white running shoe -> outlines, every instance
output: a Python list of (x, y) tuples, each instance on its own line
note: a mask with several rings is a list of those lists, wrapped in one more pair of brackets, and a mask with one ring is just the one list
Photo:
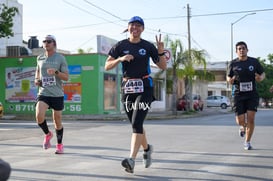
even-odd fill
[(125, 169), (126, 172), (133, 173), (134, 171), (135, 161), (131, 158), (127, 158), (123, 160), (121, 164)]
[(252, 148), (252, 147), (250, 143), (251, 142), (245, 142), (244, 145), (244, 149), (247, 150), (251, 150)]

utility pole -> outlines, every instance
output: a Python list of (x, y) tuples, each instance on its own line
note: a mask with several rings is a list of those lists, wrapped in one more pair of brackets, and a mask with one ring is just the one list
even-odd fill
[[(191, 18), (190, 12), (190, 8), (188, 3), (187, 6), (187, 19), (188, 35), (188, 61), (187, 59), (188, 66), (192, 66), (191, 49), (191, 42), (190, 25), (190, 16)], [(188, 94), (189, 98), (189, 104), (187, 108), (189, 110), (191, 110), (193, 106), (192, 93), (192, 81), (190, 77), (188, 76), (186, 76), (185, 81), (185, 92), (187, 96)]]
[(188, 48), (190, 54), (191, 46), (191, 41), (190, 26), (190, 8), (188, 3), (187, 6), (187, 19), (188, 33)]

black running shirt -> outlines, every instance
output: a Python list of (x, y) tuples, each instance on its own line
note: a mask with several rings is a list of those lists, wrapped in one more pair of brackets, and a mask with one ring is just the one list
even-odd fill
[(248, 57), (246, 61), (241, 61), (237, 59), (235, 59), (230, 63), (228, 72), (227, 73), (227, 74), (229, 77), (238, 76), (238, 82), (241, 83), (245, 83), (252, 82), (252, 90), (250, 91), (241, 91), (243, 90), (238, 91), (237, 95), (255, 95), (257, 92), (256, 88), (255, 73), (260, 74), (264, 73), (264, 69), (260, 63), (257, 59), (252, 57)]
[(143, 78), (143, 77), (148, 75), (151, 73), (150, 66), (150, 56), (155, 64), (156, 63), (159, 62), (158, 50), (157, 49), (153, 44), (147, 41), (142, 39), (139, 43), (132, 43), (127, 39), (120, 41), (115, 45), (111, 48), (108, 54), (112, 57), (116, 59), (123, 56), (127, 54), (130, 54), (135, 58), (129, 62), (126, 61), (122, 62), (122, 69), (123, 77), (132, 78)]

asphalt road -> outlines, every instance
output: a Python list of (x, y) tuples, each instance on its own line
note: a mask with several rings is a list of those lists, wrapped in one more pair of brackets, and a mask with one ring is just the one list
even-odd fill
[[(136, 161), (135, 174), (126, 173), (121, 166), (120, 161), (129, 155), (131, 128), (128, 121), (120, 120), (112, 121), (64, 120), (64, 134), (65, 155), (54, 155), (55, 149), (43, 150), (41, 146), (43, 138), (42, 132), (35, 122), (28, 120), (0, 120), (0, 157), (11, 164), (13, 170), (10, 177), (10, 181), (80, 181), (131, 180), (150, 181), (195, 180), (204, 181), (253, 180), (258, 181), (273, 180), (273, 146), (272, 142), (273, 134), (273, 110), (259, 110), (257, 115), (255, 132), (252, 140), (253, 150), (247, 151), (243, 150), (243, 138), (239, 137), (233, 113), (226, 114), (222, 113), (188, 118), (162, 120), (146, 120), (145, 125), (149, 141), (154, 146), (153, 163), (150, 168), (144, 168), (142, 164), (142, 151), (140, 151)], [(55, 135), (51, 143), (55, 146), (56, 140)], [(50, 122), (51, 131), (53, 126)]]

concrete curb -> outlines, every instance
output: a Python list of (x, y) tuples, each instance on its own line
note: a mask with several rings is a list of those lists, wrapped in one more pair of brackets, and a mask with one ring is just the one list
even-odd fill
[[(178, 111), (176, 115), (173, 115), (171, 111), (161, 112), (152, 112), (148, 113), (146, 120), (157, 120), (176, 119), (180, 119), (194, 117), (207, 116), (211, 115), (224, 114), (232, 113), (233, 112), (228, 110), (214, 109), (209, 109), (199, 112), (192, 112)], [(101, 121), (120, 120), (127, 120), (127, 117), (125, 113), (120, 113), (122, 114), (114, 114), (94, 115), (63, 115), (63, 120), (92, 120), (96, 121), (103, 120)], [(30, 121), (35, 120), (35, 115), (4, 115), (0, 120), (32, 120)], [(51, 116), (47, 116), (46, 119), (52, 119)]]

